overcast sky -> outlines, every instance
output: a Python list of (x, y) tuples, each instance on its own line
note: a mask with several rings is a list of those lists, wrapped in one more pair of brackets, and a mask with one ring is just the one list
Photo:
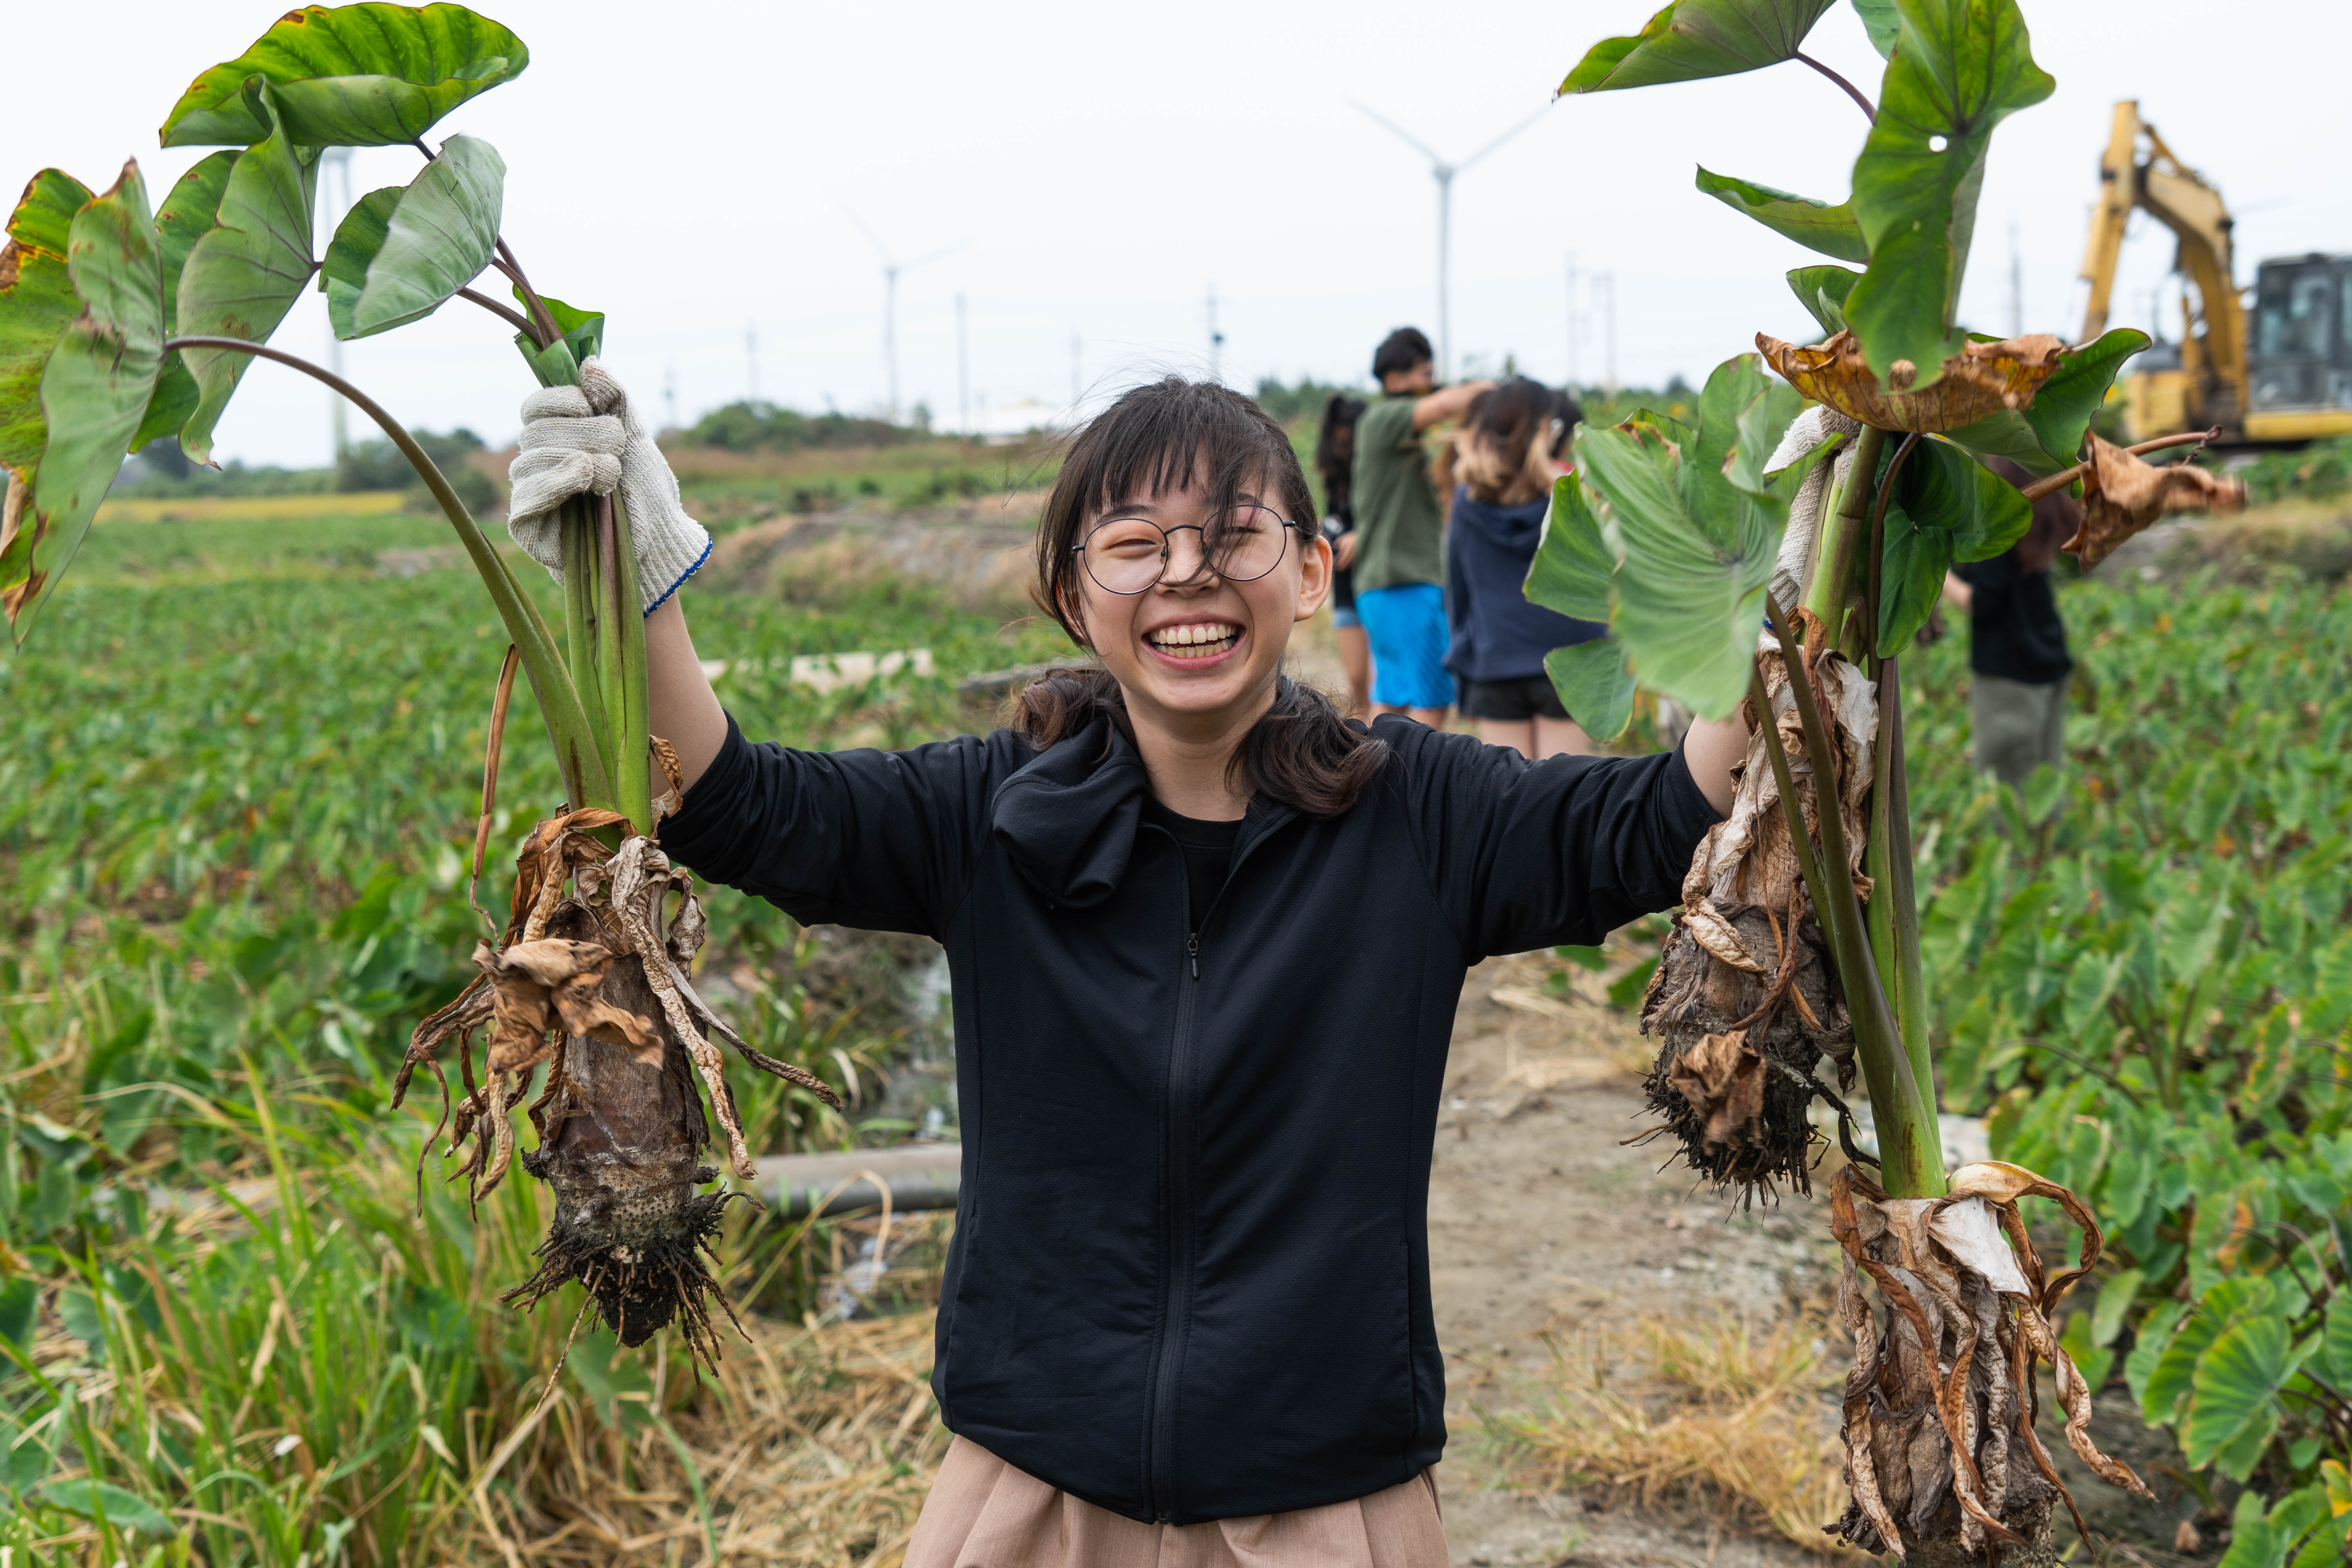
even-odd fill
[[(1408, 321), (1435, 332), (1435, 199), (1425, 160), (1349, 105), (1360, 99), (1456, 159), (1541, 110), (1540, 121), (1455, 181), (1453, 315), (1456, 366), (1517, 365), (1553, 381), (1570, 372), (1570, 257), (1584, 277), (1577, 375), (1602, 379), (1607, 311), (1591, 279), (1614, 274), (1616, 376), (1631, 384), (1703, 375), (1762, 330), (1794, 337), (1808, 327), (1780, 276), (1813, 258), (1692, 190), (1693, 164), (1837, 201), (1866, 127), (1853, 103), (1801, 65), (1703, 83), (1547, 102), (1559, 79), (1595, 39), (1639, 28), (1652, 0), (1488, 0), (1477, 5), (1197, 0), (1182, 7), (1028, 3), (850, 5), (485, 0), (532, 48), (530, 70), (441, 122), (495, 142), (509, 165), (504, 232), (540, 287), (609, 315), (608, 357), (640, 398), (687, 419), (751, 389), (746, 331), (756, 332), (759, 395), (805, 408), (868, 412), (886, 401), (880, 262), (852, 212), (904, 261), (952, 247), (902, 277), (899, 312), (903, 398), (952, 422), (958, 400), (955, 297), (967, 296), (973, 399), (1066, 405), (1164, 368), (1205, 371), (1213, 285), (1226, 379), (1361, 378), (1377, 339)], [(1963, 307), (1978, 327), (2009, 328), (2011, 224), (2021, 260), (2025, 327), (2074, 335), (2084, 222), (2114, 100), (2133, 96), (2177, 151), (2220, 185), (2236, 215), (2240, 281), (2263, 257), (2352, 247), (2352, 123), (2344, 97), (2352, 11), (2334, 3), (2026, 0), (2035, 55), (2059, 89), (1996, 137)], [(99, 187), (135, 154), (157, 199), (202, 149), (158, 150), (152, 127), (197, 70), (238, 53), (276, 15), (276, 4), (118, 0), (102, 12), (29, 5), (9, 18), (5, 164), (23, 174), (52, 163)], [(509, 439), (528, 379), (501, 324), (459, 300), (429, 321), (345, 349), (348, 371), (405, 420)], [(326, 395), (289, 370), (257, 365), (220, 428), (219, 452), (254, 463), (317, 464), (329, 455)], [(2114, 320), (2141, 326), (2172, 258), (2168, 237), (2142, 217), (2126, 249)], [(1844, 5), (1825, 15), (1810, 47), (1874, 94), (1881, 65)], [(325, 357), (325, 310), (308, 294), (273, 341)], [(356, 189), (406, 182), (416, 154), (380, 148), (355, 155)]]

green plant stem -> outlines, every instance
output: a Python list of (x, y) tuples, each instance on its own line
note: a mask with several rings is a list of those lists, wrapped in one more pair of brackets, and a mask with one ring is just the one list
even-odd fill
[(520, 655), (554, 745), (563, 785), (573, 804), (608, 806), (613, 798), (604, 764), (581, 700), (566, 673), (551, 631), (440, 470), (400, 423), (374, 401), (341, 377), (299, 356), (262, 344), (226, 337), (182, 337), (167, 341), (164, 351), (199, 347), (243, 353), (283, 363), (314, 378), (345, 397), (381, 427), (415, 469), (446, 515), (483, 581)]
[(1822, 625), (1829, 647), (1842, 647), (1845, 615), (1856, 553), (1865, 532), (1877, 469), (1884, 449), (1885, 432), (1866, 425), (1861, 429), (1837, 506), (1823, 522), (1816, 568), (1802, 607)]
[(558, 511), (558, 527), (563, 559), (565, 643), (571, 677), (585, 710), (601, 755), (616, 758), (598, 655), (598, 640), (601, 624), (601, 572), (594, 537), (594, 519), (586, 496), (567, 499)]
[(625, 505), (617, 493), (600, 503), (600, 529), (608, 531), (614, 542), (612, 588), (613, 618), (618, 632), (618, 660), (605, 671), (619, 698), (614, 759), (617, 808), (630, 817), (639, 834), (651, 836), (655, 829), (652, 803), (648, 669), (644, 616), (641, 610), (634, 545)]
[(1908, 815), (1907, 776), (1899, 662), (1891, 656), (1881, 662), (1878, 681), (1880, 728), (1875, 750), (1871, 840), (1865, 854), (1865, 869), (1874, 883), (1868, 910), (1873, 948), (1884, 985), (1888, 990), (1915, 1081), (1927, 1093), (1935, 1083), (1916, 897), (1913, 840)]
[[(1821, 840), (1821, 895), (1815, 906), (1828, 935), (1874, 1106), (1885, 1189), (1892, 1196), (1933, 1196), (1944, 1191), (1940, 1142), (1932, 1107), (1916, 1077), (1885, 989), (1881, 983), (1850, 868), (1834, 754), (1786, 614), (1767, 598), (1782, 651), (1814, 781)], [(1784, 791), (1781, 803), (1794, 838), (1808, 833), (1795, 795)], [(1779, 743), (1769, 709), (1763, 713), (1769, 750)]]

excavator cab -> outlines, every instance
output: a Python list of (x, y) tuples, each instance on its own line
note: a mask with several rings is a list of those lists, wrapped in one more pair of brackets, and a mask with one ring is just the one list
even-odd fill
[(2252, 439), (2289, 439), (2324, 435), (2352, 426), (2352, 257), (2313, 254), (2302, 258), (2267, 260), (2258, 268), (2247, 429)]

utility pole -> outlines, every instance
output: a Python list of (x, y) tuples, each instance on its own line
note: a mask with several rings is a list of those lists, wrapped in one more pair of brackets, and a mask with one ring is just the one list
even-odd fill
[(1074, 326), (1070, 342), (1071, 361), (1070, 382), (1070, 405), (1074, 411), (1082, 398), (1082, 338), (1078, 329)]
[(1533, 125), (1547, 110), (1539, 110), (1458, 163), (1450, 163), (1404, 130), (1360, 101), (1350, 100), (1354, 107), (1428, 158), (1437, 190), (1437, 369), (1441, 382), (1451, 378), (1450, 295), (1450, 222), (1452, 182), (1457, 174), (1464, 172)]
[(675, 429), (678, 428), (677, 393), (677, 382), (675, 366), (673, 363), (665, 368), (664, 396), (666, 407), (666, 424), (667, 428)]
[[(352, 149), (347, 146), (327, 148), (320, 156), (320, 190), (322, 213), (330, 237), (352, 205), (351, 163)], [(349, 447), (346, 401), (340, 394), (330, 391), (332, 455), (339, 464)], [(342, 343), (329, 326), (328, 367), (340, 378), (344, 370)], [(336, 198), (338, 176), (340, 181), (340, 200)]]
[(1618, 391), (1616, 312), (1613, 269), (1601, 275), (1600, 281), (1605, 292), (1604, 392), (1612, 402)]
[(760, 395), (757, 353), (756, 323), (747, 322), (745, 336), (747, 361), (747, 402), (757, 403)]
[(1225, 340), (1218, 321), (1218, 305), (1215, 286), (1213, 281), (1208, 287), (1206, 300), (1206, 317), (1210, 347), (1210, 380), (1222, 384), (1222, 350)]
[(969, 387), (969, 356), (967, 297), (960, 290), (955, 296), (958, 363), (957, 374), (959, 433), (967, 441), (972, 437)]

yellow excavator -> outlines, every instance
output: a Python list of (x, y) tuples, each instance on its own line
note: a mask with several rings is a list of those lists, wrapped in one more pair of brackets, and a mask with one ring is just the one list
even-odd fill
[(2178, 237), (2177, 271), (2184, 276), (2182, 338), (2176, 343), (2160, 342), (2136, 358), (2125, 384), (2126, 424), (2131, 440), (2219, 425), (2224, 444), (2286, 443), (2352, 432), (2352, 255), (2315, 254), (2262, 261), (2257, 268), (2252, 321), (2234, 279), (2231, 217), (2218, 190), (2174, 154), (2130, 100), (2116, 104), (2082, 273), (2091, 288), (2080, 342), (2094, 340), (2106, 326), (2119, 249), (2132, 209), (2144, 208)]

